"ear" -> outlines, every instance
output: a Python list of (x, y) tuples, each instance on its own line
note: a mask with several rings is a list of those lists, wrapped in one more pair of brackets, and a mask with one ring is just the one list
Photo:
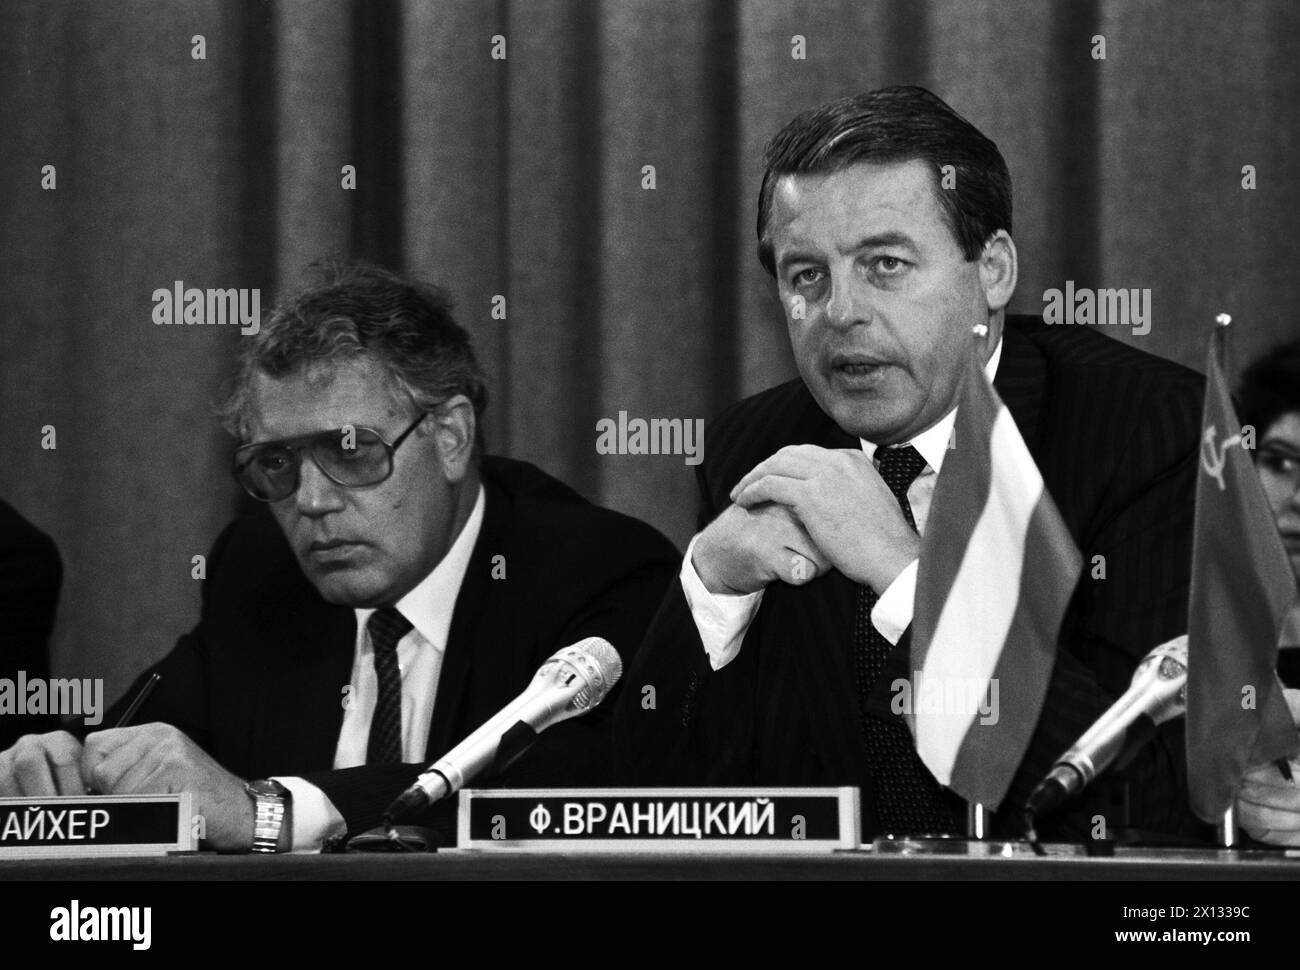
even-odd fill
[(979, 273), (988, 308), (991, 313), (1003, 310), (1010, 301), (1018, 279), (1018, 257), (1014, 242), (1005, 230), (998, 230), (986, 244), (979, 260)]
[(419, 432), (422, 436), (433, 435), (445, 476), (450, 483), (456, 484), (464, 480), (471, 467), (476, 436), (476, 417), (472, 403), (463, 395), (457, 395), (440, 404), (420, 427)]

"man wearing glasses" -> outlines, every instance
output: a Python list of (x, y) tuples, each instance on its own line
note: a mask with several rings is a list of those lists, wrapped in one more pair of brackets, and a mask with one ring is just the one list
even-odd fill
[[(225, 417), (228, 428), (245, 442), (234, 454), (234, 476), (262, 508), (225, 529), (210, 554), (200, 623), (126, 695), (105, 722), (111, 724), (155, 669), (162, 677), (130, 726), (89, 734), (82, 743), (66, 732), (28, 737), (0, 756), (0, 794), (195, 792), (209, 846), (220, 850), (301, 851), (377, 825), (386, 806), (420, 771), (514, 698), (551, 653), (591, 635), (605, 637), (627, 658), (636, 647), (675, 570), (675, 549), (645, 524), (589, 504), (566, 486), (528, 464), (483, 455), (481, 420), (487, 393), (467, 335), (452, 319), (446, 294), (368, 266), (330, 268), (323, 282), (278, 307), (247, 345)], [(609, 702), (597, 711), (553, 727), (498, 783), (515, 787), (609, 784)]]

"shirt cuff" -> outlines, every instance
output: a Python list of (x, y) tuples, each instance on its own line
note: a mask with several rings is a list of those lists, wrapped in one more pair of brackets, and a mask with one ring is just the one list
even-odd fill
[(721, 669), (738, 655), (744, 635), (758, 610), (763, 594), (762, 590), (749, 594), (713, 594), (706, 588), (693, 566), (693, 551), (699, 536), (695, 535), (688, 546), (680, 573), (680, 579), (687, 602), (713, 671)]
[(871, 613), (871, 623), (881, 635), (892, 644), (897, 644), (913, 619), (916, 584), (919, 559), (915, 559), (904, 568), (879, 597)]
[(318, 853), (327, 839), (341, 837), (346, 831), (346, 824), (341, 814), (321, 789), (299, 777), (276, 777), (272, 779), (288, 789), (292, 797), (292, 853)]

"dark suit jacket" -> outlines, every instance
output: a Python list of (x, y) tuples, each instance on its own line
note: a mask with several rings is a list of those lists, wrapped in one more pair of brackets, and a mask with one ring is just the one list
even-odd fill
[[(1055, 666), (1035, 735), (996, 820), (997, 831), (1020, 832), (1019, 810), (1033, 785), (1128, 685), (1137, 663), (1152, 646), (1185, 631), (1196, 463), (1203, 380), (1195, 373), (1082, 327), (1049, 326), (1034, 318), (1009, 317), (995, 383), (1084, 557), (1085, 569), (1063, 625)], [(834, 570), (799, 589), (780, 582), (769, 587), (737, 658), (717, 673), (711, 670), (679, 583), (673, 584), (631, 669), (616, 721), (616, 751), (626, 780), (659, 784), (857, 785), (862, 790), (864, 838), (877, 832), (872, 781), (865, 766), (852, 656), (856, 585)], [(701, 528), (729, 504), (728, 492), (750, 468), (785, 445), (807, 442), (831, 448), (860, 448), (825, 415), (799, 379), (750, 397), (724, 412), (707, 430), (704, 462), (696, 469), (702, 498)], [(1181, 826), (1186, 799), (1180, 724), (1144, 750), (1131, 769), (1134, 823), (1161, 829)], [(1060, 837), (1079, 837), (1101, 813), (1112, 827), (1123, 822), (1114, 789), (1098, 782), (1061, 823), (1041, 830)], [(889, 683), (909, 674), (910, 635), (904, 635), (874, 687), (869, 709), (889, 717)], [(639, 684), (655, 684), (658, 704), (650, 711), (637, 702)], [(1105, 556), (1105, 579), (1092, 579), (1094, 556)]]
[[(19, 671), (24, 671), (29, 679), (50, 677), (48, 641), (53, 628), (62, 575), (62, 568), (57, 548), (51, 539), (28, 522), (10, 505), (0, 500), (0, 678), (15, 680)], [(8, 715), (0, 716), (0, 750), (5, 750), (24, 734), (56, 730), (59, 719), (57, 715)]]
[[(354, 656), (356, 625), (353, 609), (326, 603), (303, 575), (275, 520), (265, 510), (231, 524), (219, 537), (209, 558), (200, 623), (155, 668), (164, 676), (135, 722), (165, 721), (181, 729), (232, 773), (247, 779), (279, 775), (302, 775), (325, 791), (354, 833), (379, 824), (384, 809), (426, 765), (369, 766), (340, 770), (332, 768)], [(588, 503), (565, 485), (528, 464), (488, 456), (481, 466), (486, 499), (484, 520), (457, 600), (442, 667), (427, 747), (429, 762), (437, 759), (518, 694), (552, 652), (588, 636), (604, 636), (629, 660), (680, 561), (672, 544), (645, 523)], [(532, 749), (495, 784), (514, 787), (610, 784), (612, 707), (609, 698), (601, 708), (546, 730)], [(146, 671), (105, 720), (111, 725), (150, 672)], [(492, 578), (495, 556), (505, 556), (505, 579)], [(451, 801), (435, 820), (445, 833)]]

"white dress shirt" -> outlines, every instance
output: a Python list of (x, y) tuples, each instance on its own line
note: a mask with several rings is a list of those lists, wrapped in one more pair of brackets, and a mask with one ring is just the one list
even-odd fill
[[(402, 679), (402, 751), (404, 763), (424, 761), (442, 663), (456, 601), (484, 518), (485, 492), (480, 484), (472, 513), (449, 550), (432, 571), (394, 606), (414, 627), (398, 642), (397, 653)], [(374, 609), (357, 609), (354, 657), (351, 678), (346, 694), (340, 684), (340, 700), (345, 710), (333, 764), (336, 769), (365, 765), (369, 734), (378, 694), (378, 682), (367, 624)], [(293, 852), (317, 852), (327, 839), (341, 836), (347, 829), (341, 814), (321, 789), (299, 777), (276, 777), (292, 794)]]
[[(761, 605), (763, 590), (748, 594), (713, 594), (706, 588), (693, 566), (692, 557), (698, 533), (688, 546), (680, 573), (680, 578), (688, 605), (713, 669), (718, 671), (738, 655), (744, 635)], [(919, 534), (924, 534), (934, 487), (948, 449), (956, 418), (956, 407), (908, 442), (926, 461), (925, 467), (908, 489), (907, 496)], [(891, 643), (897, 643), (912, 621), (918, 561), (914, 559), (880, 595), (871, 613), (872, 624)], [(994, 380), (1003, 344), (1000, 338), (984, 368), (989, 380)], [(861, 447), (874, 462), (875, 444), (859, 438)]]

